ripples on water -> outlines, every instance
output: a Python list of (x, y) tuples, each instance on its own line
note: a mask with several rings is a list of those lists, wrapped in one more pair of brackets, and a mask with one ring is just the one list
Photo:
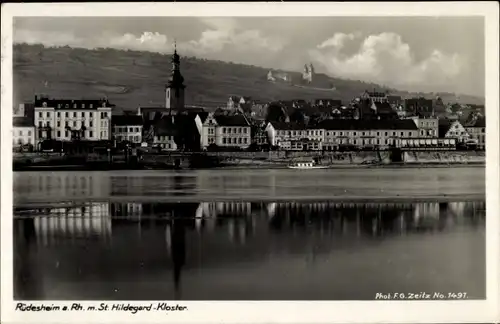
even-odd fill
[(485, 298), (485, 202), (452, 202), (373, 204), (356, 203), (346, 204), (330, 201), (284, 203), (280, 202), (188, 202), (184, 203), (112, 202), (103, 200), (90, 203), (63, 202), (52, 208), (20, 207), (15, 209), (14, 233), (15, 243), (15, 281), (14, 290), (16, 299), (97, 299), (131, 300), (211, 299), (220, 300), (243, 299), (287, 299), (372, 300), (377, 292), (466, 292), (470, 298)]

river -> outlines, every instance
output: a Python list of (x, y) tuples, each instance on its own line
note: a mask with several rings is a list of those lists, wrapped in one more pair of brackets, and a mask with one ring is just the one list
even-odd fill
[(485, 298), (485, 205), (484, 168), (462, 168), (305, 170), (237, 170), (81, 172), (14, 172), (14, 293), (16, 299), (181, 300), (373, 300), (377, 293), (443, 292), (466, 293), (469, 299)]

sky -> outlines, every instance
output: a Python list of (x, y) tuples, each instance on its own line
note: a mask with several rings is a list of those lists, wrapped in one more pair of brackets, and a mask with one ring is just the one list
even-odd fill
[(480, 17), (430, 17), (23, 17), (14, 19), (14, 43), (39, 43), (49, 46), (69, 46), (86, 48), (107, 47), (168, 53), (172, 52), (175, 40), (180, 55), (235, 62), (291, 71), (302, 71), (304, 64), (312, 63), (317, 71), (335, 77), (373, 82), (403, 90), (433, 92), (453, 92), (484, 97), (485, 69), (484, 19)]

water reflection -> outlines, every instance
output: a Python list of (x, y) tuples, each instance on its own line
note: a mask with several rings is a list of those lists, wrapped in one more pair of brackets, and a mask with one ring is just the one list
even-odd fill
[(298, 173), (291, 170), (225, 170), (202, 170), (162, 172), (143, 171), (125, 172), (23, 172), (14, 174), (14, 193), (15, 205), (46, 202), (50, 203), (72, 200), (86, 201), (91, 200), (114, 200), (138, 198), (155, 201), (181, 199), (195, 201), (237, 200), (243, 197), (248, 200), (256, 201), (269, 200), (291, 200), (305, 198), (326, 200), (354, 197), (368, 199), (372, 197), (383, 198), (408, 197), (412, 198), (466, 196), (470, 199), (484, 199), (485, 190), (484, 181), (484, 168), (469, 168), (458, 171), (452, 168), (401, 169), (372, 169), (316, 170), (310, 173)]
[[(299, 299), (308, 297), (314, 299), (340, 299), (347, 292), (315, 290), (317, 295), (304, 286), (290, 294), (290, 287), (278, 289), (272, 286), (286, 279), (269, 262), (283, 258), (289, 262), (298, 257), (318, 271), (331, 266), (321, 263), (335, 255), (343, 262), (341, 268), (361, 262), (350, 257), (350, 253), (362, 253), (368, 249), (380, 249), (368, 258), (397, 259), (402, 257), (400, 268), (419, 267), (429, 260), (408, 259), (406, 252), (409, 248), (419, 255), (422, 249), (429, 249), (428, 242), (434, 241), (431, 250), (440, 269), (449, 267), (450, 259), (446, 259), (447, 250), (465, 244), (466, 250), (479, 259), (484, 256), (484, 242), (474, 251), (466, 241), (484, 241), (485, 202), (363, 204), (359, 203), (313, 202), (307, 203), (290, 202), (254, 203), (237, 201), (232, 202), (168, 203), (125, 202), (121, 203), (98, 202), (61, 205), (53, 208), (15, 209), (15, 298), (40, 299), (48, 298), (71, 299), (208, 299), (258, 298), (259, 293), (250, 290), (245, 293), (236, 287), (219, 290), (216, 285), (228, 285), (223, 276), (202, 281), (205, 288), (194, 289), (193, 285), (206, 275), (215, 276), (219, 271), (230, 276), (236, 273), (253, 280), (262, 279), (258, 273), (247, 274), (241, 267), (264, 267), (266, 275), (273, 279), (267, 289), (279, 299)], [(474, 269), (477, 280), (459, 277), (453, 285), (482, 282), (481, 271), (476, 271), (485, 265), (477, 260), (471, 260), (467, 257), (452, 259), (453, 266)], [(294, 287), (304, 280), (329, 280), (326, 272), (313, 279), (298, 274), (290, 285)], [(355, 299), (371, 298), (369, 292), (371, 288), (363, 288)], [(404, 287), (412, 288), (413, 284), (400, 279), (398, 291), (405, 291)], [(144, 285), (144, 292), (132, 293), (138, 285)], [(474, 287), (478, 297), (483, 294), (483, 287)], [(92, 289), (83, 288), (94, 283), (100, 283)], [(387, 271), (400, 271), (391, 266)]]

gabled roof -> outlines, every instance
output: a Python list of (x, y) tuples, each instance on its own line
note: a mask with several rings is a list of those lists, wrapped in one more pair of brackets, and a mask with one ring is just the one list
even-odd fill
[(197, 113), (197, 117), (198, 115), (202, 123), (204, 123), (208, 117), (210, 113), (206, 112), (199, 112), (201, 113)]
[(121, 115), (117, 116), (113, 116), (112, 119), (112, 125), (118, 126), (139, 125), (143, 125), (143, 121), (142, 116), (136, 115)]
[(244, 127), (245, 126), (249, 126), (249, 122), (248, 121), (245, 117), (244, 115), (234, 115), (230, 116), (224, 115), (216, 115), (218, 116), (214, 116), (216, 121), (219, 126), (240, 126)]

